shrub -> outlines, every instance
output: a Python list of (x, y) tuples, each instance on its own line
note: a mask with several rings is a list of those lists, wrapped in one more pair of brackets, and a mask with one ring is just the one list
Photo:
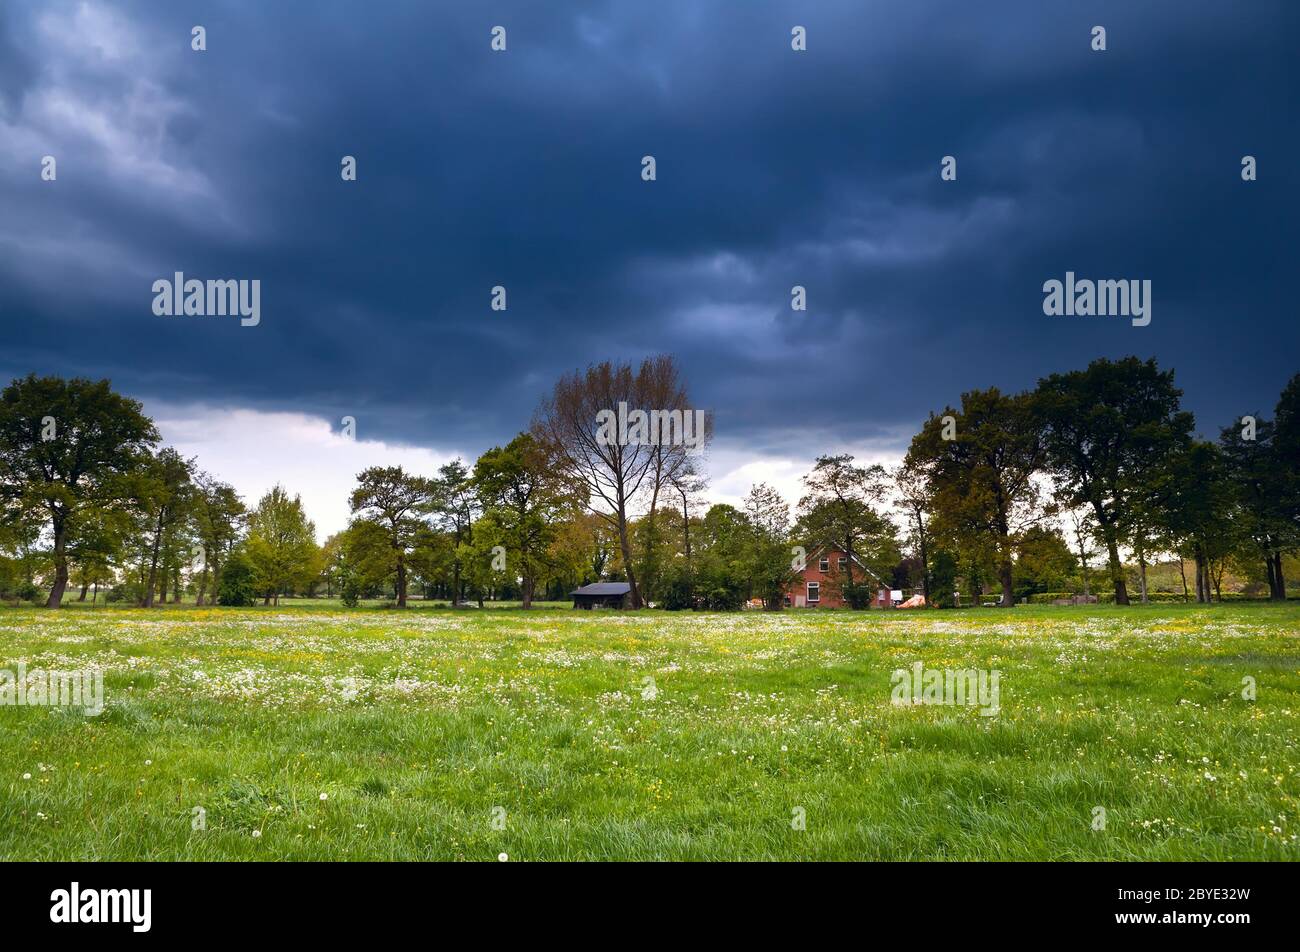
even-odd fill
[(107, 603), (120, 603), (124, 602), (137, 603), (141, 600), (141, 588), (137, 583), (124, 582), (113, 585), (106, 594), (105, 598)]
[(693, 581), (689, 572), (685, 566), (675, 566), (667, 575), (664, 583), (663, 598), (663, 606), (666, 610), (675, 611), (694, 608), (695, 604)]
[(941, 608), (950, 608), (954, 606), (953, 592), (955, 588), (957, 568), (956, 560), (951, 554), (945, 551), (939, 551), (934, 557), (931, 566), (931, 585), (930, 589), (933, 603)]
[(241, 552), (235, 552), (222, 569), (218, 593), (218, 603), (225, 606), (244, 607), (252, 605), (255, 599), (254, 570), (247, 558)]
[(868, 608), (871, 604), (874, 596), (874, 589), (871, 583), (859, 582), (850, 583), (846, 582), (841, 584), (840, 589), (842, 598), (847, 602), (850, 608), (859, 610)]
[(741, 587), (731, 583), (722, 583), (701, 592), (699, 607), (706, 610), (723, 611), (738, 611), (743, 607), (746, 599), (745, 593)]
[[(1064, 592), (1035, 593), (1029, 596), (1029, 604), (1050, 604), (1057, 599), (1068, 599), (1080, 593)], [(1148, 592), (1148, 602), (1163, 604), (1184, 602), (1183, 592)], [(1237, 592), (1223, 592), (1222, 602), (1233, 602), (1257, 600), (1262, 601), (1266, 600), (1264, 596), (1254, 597)], [(1115, 598), (1114, 591), (1093, 592), (1099, 604), (1114, 604)], [(1128, 593), (1131, 604), (1140, 604), (1140, 593), (1131, 587)], [(1188, 600), (1191, 604), (1195, 604), (1195, 596), (1193, 591)], [(1218, 603), (1219, 598), (1213, 600)]]
[(342, 604), (346, 607), (353, 608), (359, 606), (360, 596), (360, 587), (354, 577), (348, 577), (342, 581), (340, 589), (340, 596)]

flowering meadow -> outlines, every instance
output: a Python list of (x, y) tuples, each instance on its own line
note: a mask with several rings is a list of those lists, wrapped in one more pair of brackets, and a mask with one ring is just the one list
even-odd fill
[[(103, 670), (103, 713), (33, 703), (0, 705), (0, 858), (11, 860), (621, 860), (625, 859), (1286, 860), (1300, 855), (1300, 607), (1257, 604), (937, 611), (675, 613), (417, 609), (0, 609), (0, 669)], [(927, 669), (997, 671), (997, 711), (964, 704), (895, 704), (891, 675), (919, 662)]]

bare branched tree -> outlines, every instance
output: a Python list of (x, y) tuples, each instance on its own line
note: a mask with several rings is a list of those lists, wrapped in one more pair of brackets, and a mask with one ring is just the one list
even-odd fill
[(629, 518), (637, 500), (646, 497), (652, 519), (662, 491), (678, 475), (684, 476), (707, 439), (712, 427), (704, 426), (704, 433), (690, 431), (691, 439), (684, 439), (681, 425), (670, 439), (658, 430), (658, 440), (625, 439), (621, 429), (617, 439), (608, 439), (600, 424), (605, 415), (639, 411), (645, 414), (673, 415), (676, 420), (689, 422), (690, 407), (674, 361), (670, 356), (662, 355), (646, 359), (635, 372), (630, 364), (601, 363), (563, 377), (533, 417), (532, 432), (556, 466), (576, 486), (585, 489), (589, 508), (615, 530), (635, 607), (643, 604), (629, 530)]

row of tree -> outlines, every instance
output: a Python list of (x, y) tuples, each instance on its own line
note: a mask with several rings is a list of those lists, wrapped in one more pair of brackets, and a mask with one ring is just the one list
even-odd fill
[(1230, 561), (1263, 564), (1271, 598), (1286, 598), (1282, 556), (1300, 549), (1300, 375), (1292, 379), (1282, 394), (1272, 420), (1255, 415), (1242, 416), (1213, 442), (1195, 438), (1193, 415), (1182, 408), (1172, 372), (1132, 357), (1117, 361), (1096, 360), (1085, 370), (1047, 376), (1033, 391), (1008, 396), (995, 388), (963, 394), (960, 406), (932, 414), (910, 446), (897, 482), (909, 515), (910, 534), (926, 575), (928, 550), (938, 546), (968, 561), (994, 566), (1004, 606), (1013, 603), (1018, 550), (1062, 517), (1080, 542), (1080, 559), (1086, 569), (1086, 538), (1100, 542), (1116, 604), (1129, 604), (1129, 576), (1122, 554), (1126, 549), (1136, 561), (1140, 599), (1147, 600), (1147, 569), (1153, 557), (1171, 553), (1194, 562), (1196, 600), (1207, 602)]
[(249, 510), (234, 489), (166, 446), (138, 403), (112, 391), (107, 381), (29, 377), (10, 383), (0, 398), (0, 596), (30, 597), (43, 580), (49, 607), (59, 607), (70, 584), (147, 607), (192, 594), (197, 604), (271, 602), (286, 594), (389, 598), (404, 608), (412, 592), (453, 602), (563, 597), (575, 584), (604, 579), (628, 580), (635, 606), (730, 609), (756, 598), (777, 609), (800, 578), (800, 560), (829, 545), (848, 556), (828, 584), (850, 605), (866, 607), (880, 584), (923, 591), (929, 604), (949, 604), (958, 588), (977, 594), (994, 587), (1005, 606), (1032, 592), (1090, 589), (1095, 544), (1117, 603), (1127, 604), (1130, 580), (1148, 598), (1148, 567), (1170, 557), (1193, 564), (1195, 598), (1210, 601), (1230, 566), (1250, 576), (1259, 566), (1271, 598), (1285, 599), (1284, 559), (1300, 546), (1300, 375), (1285, 388), (1272, 419), (1245, 416), (1213, 442), (1197, 439), (1171, 373), (1135, 358), (1096, 361), (1085, 370), (1047, 376), (1030, 392), (973, 391), (928, 418), (898, 468), (859, 465), (850, 454), (818, 458), (795, 509), (767, 484), (754, 486), (740, 507), (705, 504), (704, 458), (712, 424), (693, 440), (612, 441), (600, 438), (600, 413), (623, 405), (665, 414), (690, 412), (686, 389), (673, 359), (658, 355), (636, 366), (606, 362), (563, 377), (539, 406), (529, 429), (468, 465), (457, 459), (429, 475), (376, 466), (358, 474), (348, 527), (319, 544), (299, 498), (277, 485)]

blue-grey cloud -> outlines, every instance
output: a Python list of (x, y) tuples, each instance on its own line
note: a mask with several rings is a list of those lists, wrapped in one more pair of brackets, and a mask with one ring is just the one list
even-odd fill
[[(901, 432), (972, 386), (1018, 388), (1096, 357), (1138, 353), (1173, 367), (1206, 431), (1273, 403), (1300, 350), (1287, 264), (1297, 231), (1293, 43), (1300, 16), (1287, 2), (1190, 2), (1065, 4), (617, 2), (446, 4), (86, 2), (0, 9), (0, 371), (104, 375), (137, 397), (359, 418), (378, 439), (430, 445), (487, 446), (520, 429), (558, 373), (602, 359), (675, 352), (698, 402), (715, 410), (719, 437), (773, 450), (801, 431), (861, 442)], [(1153, 324), (1043, 316), (1041, 283), (1066, 272), (1153, 280)], [(173, 274), (262, 280), (262, 324), (153, 315), (151, 281)], [(1260, 158), (1260, 181), (1242, 183), (1238, 163), (1247, 152)], [(38, 180), (42, 155), (58, 157), (58, 182)], [(509, 52), (492, 53), (488, 30), (507, 26)], [(790, 51), (792, 25), (808, 27), (808, 53)], [(958, 181), (940, 182), (939, 158), (957, 156)], [(342, 155), (358, 157), (358, 182), (339, 180)], [(788, 308), (793, 284), (808, 287), (808, 312)], [(1108, 51), (1088, 49), (1093, 24), (1107, 26)], [(656, 155), (658, 181), (640, 181), (641, 155)], [(489, 310), (489, 290), (507, 286), (509, 311)], [(189, 50), (192, 25), (207, 27), (207, 52)]]

